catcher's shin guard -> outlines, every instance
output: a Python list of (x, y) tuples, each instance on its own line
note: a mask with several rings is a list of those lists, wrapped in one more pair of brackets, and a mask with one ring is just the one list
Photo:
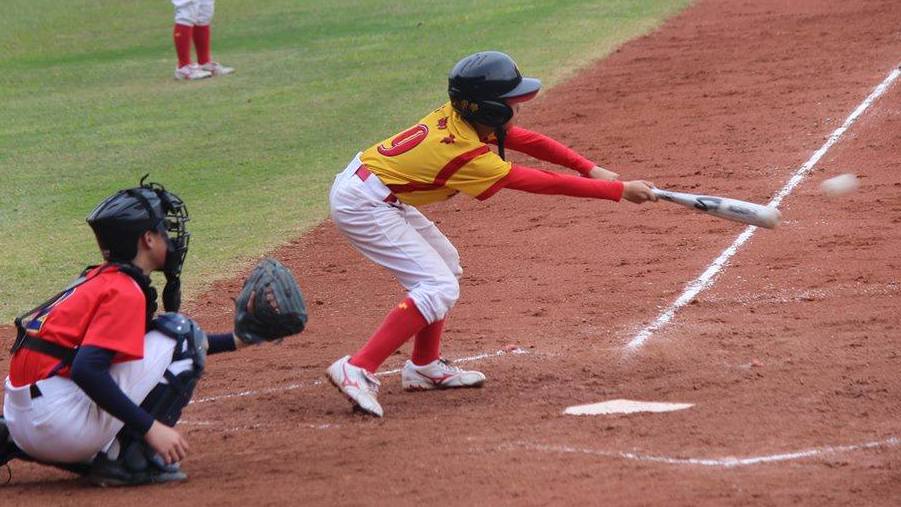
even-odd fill
[[(205, 367), (207, 342), (206, 335), (193, 320), (176, 313), (163, 313), (153, 320), (151, 327), (176, 341), (172, 362), (165, 372), (162, 380), (146, 397), (141, 406), (158, 421), (169, 426), (174, 426), (180, 418), (182, 410), (189, 402)], [(158, 473), (167, 474), (172, 470), (166, 470), (155, 453), (145, 442), (142, 435), (136, 435), (124, 429), (119, 435), (120, 453), (113, 465), (119, 467), (118, 475), (133, 473), (136, 478), (132, 484), (156, 482)], [(104, 466), (109, 469), (110, 463), (106, 462)], [(121, 483), (121, 478), (117, 476), (116, 480)], [(102, 461), (106, 456), (97, 458)]]
[(202, 374), (206, 361), (207, 337), (196, 322), (178, 313), (163, 313), (153, 320), (151, 328), (157, 330), (176, 341), (172, 362), (165, 372), (163, 380), (151, 391), (141, 406), (158, 420), (173, 427), (180, 417), (184, 407), (189, 403), (194, 390)]

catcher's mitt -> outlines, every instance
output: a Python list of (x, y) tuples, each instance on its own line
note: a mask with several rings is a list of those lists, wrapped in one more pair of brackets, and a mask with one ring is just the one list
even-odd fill
[(235, 302), (236, 307), (235, 311), (234, 334), (247, 344), (257, 344), (263, 341), (274, 341), (303, 331), (307, 318), (307, 310), (299, 287), (290, 271), (273, 258), (264, 258), (251, 272)]

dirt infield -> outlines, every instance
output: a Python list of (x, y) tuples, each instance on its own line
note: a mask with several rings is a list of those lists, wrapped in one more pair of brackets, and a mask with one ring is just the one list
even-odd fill
[[(311, 305), (310, 329), (285, 343), (214, 357), (194, 404), (187, 409), (183, 424), (194, 451), (184, 465), (192, 480), (182, 485), (109, 491), (85, 488), (64, 473), (14, 462), (12, 483), (0, 490), (1, 504), (122, 505), (139, 495), (158, 505), (405, 504), (446, 502), (452, 504), (856, 504), (897, 505), (901, 500), (901, 181), (901, 84), (896, 83), (869, 107), (780, 206), (785, 220), (777, 231), (756, 231), (708, 288), (633, 351), (625, 347), (636, 332), (653, 321), (735, 240), (745, 227), (662, 203), (644, 206), (527, 195), (508, 190), (483, 203), (459, 199), (425, 209), (460, 249), (465, 269), (462, 297), (449, 321), (443, 348), (447, 358), (466, 358), (490, 377), (484, 390), (406, 394), (390, 371), (383, 376), (383, 421), (352, 415), (346, 401), (321, 380), (326, 365), (357, 347), (402, 294), (399, 285), (348, 247), (329, 221), (276, 253), (297, 272)], [(553, 135), (629, 179), (645, 178), (667, 188), (768, 202), (901, 60), (901, 3), (894, 0), (818, 1), (704, 1), (541, 97), (525, 111), (523, 125)], [(565, 406), (619, 398), (694, 403), (692, 408), (675, 413), (600, 417), (564, 416)], [(228, 328), (236, 282), (222, 284), (188, 310), (209, 330)], [(860, 192), (828, 201), (816, 188), (821, 180), (845, 171), (858, 174)], [(385, 371), (401, 366), (409, 346), (385, 365)]]

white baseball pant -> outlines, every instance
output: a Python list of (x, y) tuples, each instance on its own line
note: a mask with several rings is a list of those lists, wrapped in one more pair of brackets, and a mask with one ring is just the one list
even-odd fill
[(365, 180), (356, 172), (362, 164), (358, 154), (342, 172), (336, 177), (330, 193), (330, 214), (337, 227), (363, 255), (392, 272), (408, 293), (425, 319), (430, 323), (443, 319), (459, 297), (459, 279), (462, 274), (458, 252), (441, 231), (414, 207), (398, 202), (390, 203), (385, 200), (392, 192), (372, 173)]
[[(5, 382), (4, 417), (14, 442), (31, 457), (45, 462), (68, 463), (90, 462), (98, 452), (108, 450), (124, 423), (100, 408), (71, 379), (57, 376), (36, 382), (43, 395), (32, 400), (29, 386), (13, 387), (8, 377)], [(175, 340), (157, 331), (151, 331), (144, 337), (144, 359), (114, 364), (110, 369), (110, 374), (117, 385), (135, 404), (140, 405), (154, 387), (162, 381), (164, 373), (172, 363)]]
[(172, 0), (175, 10), (175, 23), (188, 26), (193, 26), (198, 25), (202, 26), (211, 24), (214, 12), (214, 0)]

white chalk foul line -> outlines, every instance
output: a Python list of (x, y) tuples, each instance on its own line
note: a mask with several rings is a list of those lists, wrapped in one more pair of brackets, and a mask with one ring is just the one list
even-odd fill
[(886, 439), (858, 444), (838, 446), (826, 446), (785, 453), (740, 458), (736, 457), (712, 458), (679, 458), (644, 454), (633, 452), (603, 450), (554, 445), (545, 445), (521, 442), (507, 446), (507, 448), (518, 448), (543, 452), (592, 455), (636, 461), (660, 463), (674, 465), (688, 465), (719, 468), (730, 468), (796, 460), (869, 449), (898, 446), (901, 442), (898, 437), (891, 437)]
[[(700, 276), (688, 284), (680, 296), (649, 325), (639, 331), (627, 344), (627, 350), (633, 351), (642, 346), (651, 335), (671, 321), (677, 311), (694, 299), (698, 294), (709, 287), (729, 260), (748, 239), (753, 235), (757, 228), (749, 225), (735, 240), (732, 244), (719, 255)], [(897, 68), (892, 70), (882, 83), (874, 89), (871, 93), (847, 118), (842, 125), (833, 132), (822, 146), (796, 171), (785, 185), (770, 202), (770, 206), (778, 207), (784, 198), (802, 181), (825, 154), (851, 126), (891, 85), (898, 77), (901, 71)]]
[(225, 399), (242, 397), (255, 396), (265, 394), (283, 392), (298, 389), (310, 385), (317, 385), (322, 382), (317, 379), (306, 384), (300, 383), (296, 383), (258, 390), (248, 390), (235, 393), (229, 393), (205, 397), (189, 401), (189, 404), (203, 403), (216, 401)]
[[(509, 354), (516, 355), (529, 354), (528, 350), (517, 347), (511, 350), (500, 350), (490, 353), (484, 353), (472, 356), (460, 358), (452, 361), (453, 364), (477, 361), (484, 359), (507, 355)], [(376, 376), (387, 376), (399, 374), (403, 369), (395, 369), (392, 370), (376, 373)]]
[[(277, 393), (294, 390), (304, 387), (319, 385), (323, 383), (319, 378), (306, 383), (294, 383), (257, 390), (249, 390), (233, 393), (229, 393), (218, 395), (214, 395), (193, 400), (188, 404), (195, 404), (211, 402), (225, 399), (255, 396), (264, 394)], [(522, 355), (531, 353), (528, 350), (520, 348), (515, 348), (511, 350), (500, 350), (489, 353), (483, 353), (472, 356), (459, 358), (452, 361), (454, 364), (478, 361), (483, 359), (509, 355)], [(396, 375), (400, 373), (402, 369), (396, 369), (376, 373), (378, 377)]]

